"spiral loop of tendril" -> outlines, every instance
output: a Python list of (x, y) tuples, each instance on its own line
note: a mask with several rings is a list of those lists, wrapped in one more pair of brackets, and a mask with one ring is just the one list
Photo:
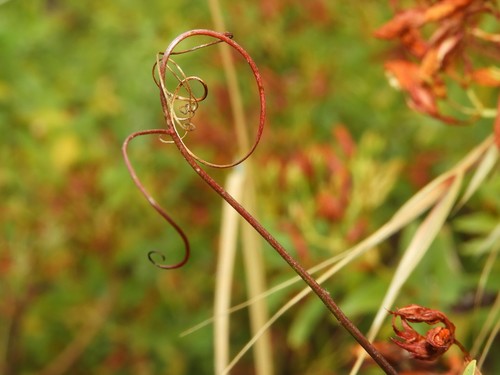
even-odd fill
[(182, 229), (177, 224), (166, 212), (152, 197), (142, 184), (139, 179), (128, 157), (128, 146), (131, 140), (137, 137), (152, 134), (164, 135), (169, 133), (164, 129), (153, 129), (150, 130), (135, 132), (128, 136), (124, 142), (122, 148), (122, 152), (126, 166), (134, 182), (140, 191), (146, 198), (150, 204), (174, 229), (178, 234), (182, 240), (184, 245), (184, 258), (179, 262), (174, 264), (166, 265), (156, 261), (153, 256), (161, 258), (161, 262), (165, 261), (165, 256), (157, 251), (149, 251), (148, 256), (149, 260), (156, 266), (163, 269), (173, 269), (182, 267), (188, 260), (190, 256), (190, 245), (186, 235)]
[[(256, 65), (246, 51), (234, 41), (231, 33), (221, 33), (209, 30), (193, 30), (178, 36), (161, 55), (162, 59), (155, 64), (159, 80), (153, 72), (155, 81), (160, 90), (163, 108), (166, 116), (170, 121), (169, 125), (177, 136), (181, 147), (193, 158), (198, 162), (214, 168), (227, 168), (235, 166), (247, 159), (254, 151), (262, 135), (265, 119), (265, 101), (262, 81)], [(202, 79), (196, 76), (187, 76), (178, 64), (174, 62), (171, 56), (190, 52), (216, 44), (221, 42), (227, 44), (235, 50), (244, 58), (251, 70), (255, 80), (259, 94), (260, 106), (260, 113), (259, 124), (254, 141), (248, 152), (232, 163), (218, 164), (202, 159), (190, 150), (183, 141), (185, 135), (196, 128), (192, 120), (200, 102), (208, 96), (208, 87)], [(213, 42), (202, 44), (187, 50), (175, 51), (175, 47), (184, 40), (193, 36), (206, 36), (214, 38)], [(165, 82), (167, 72), (173, 75), (177, 82), (177, 86), (173, 91), (169, 91)], [(194, 94), (190, 84), (196, 82), (202, 86), (203, 93), (197, 98)], [(179, 95), (182, 88), (187, 92), (187, 96)], [(177, 109), (177, 101), (186, 102)], [(184, 134), (180, 135), (176, 129), (184, 129)]]
[[(127, 153), (128, 145), (132, 139), (141, 136), (155, 134), (160, 136), (160, 140), (165, 143), (174, 143), (188, 162), (200, 175), (207, 182), (218, 192), (222, 190), (212, 184), (216, 184), (199, 166), (197, 162), (217, 168), (225, 168), (234, 166), (242, 162), (253, 153), (262, 135), (265, 117), (265, 104), (262, 80), (255, 64), (246, 51), (232, 40), (232, 33), (220, 33), (209, 30), (193, 30), (178, 36), (167, 48), (165, 52), (158, 54), (152, 72), (153, 78), (160, 91), (160, 97), (167, 124), (167, 129), (154, 129), (136, 132), (128, 136), (123, 145), (122, 151), (125, 162), (135, 184), (151, 205), (174, 229), (182, 239), (185, 249), (184, 257), (180, 262), (173, 264), (163, 264), (167, 258), (159, 251), (150, 251), (147, 258), (156, 266), (163, 269), (173, 269), (182, 267), (188, 260), (190, 255), (190, 246), (186, 234), (156, 201), (152, 197), (142, 184), (132, 166)], [(190, 132), (195, 130), (196, 126), (193, 120), (199, 107), (199, 103), (206, 99), (208, 95), (208, 86), (200, 77), (185, 74), (182, 68), (172, 59), (171, 55), (178, 55), (190, 52), (216, 44), (224, 42), (237, 51), (245, 60), (251, 69), (255, 79), (259, 93), (260, 105), (260, 118), (255, 141), (249, 151), (238, 160), (229, 164), (214, 164), (200, 158), (192, 152), (183, 142), (183, 138)], [(193, 36), (206, 36), (216, 39), (214, 41), (196, 46), (186, 50), (174, 51), (175, 47), (183, 40)], [(167, 72), (176, 82), (176, 86), (172, 90), (167, 89), (166, 78)], [(194, 85), (201, 86), (201, 94), (195, 95)], [(171, 140), (165, 140), (164, 136), (170, 136)], [(184, 134), (179, 134), (178, 129)], [(195, 91), (199, 93), (199, 88)]]
[[(208, 85), (199, 76), (187, 76), (179, 65), (170, 57), (167, 66), (168, 70), (178, 83), (173, 92), (167, 90), (163, 80), (159, 82), (156, 78), (155, 71), (160, 66), (159, 62), (159, 58), (163, 53), (157, 54), (157, 60), (153, 67), (153, 78), (158, 87), (160, 88), (167, 99), (168, 112), (170, 113), (170, 119), (176, 127), (183, 129), (185, 133), (181, 138), (184, 138), (187, 133), (195, 130), (196, 126), (192, 121), (199, 107), (199, 103), (206, 99), (208, 95)], [(194, 93), (191, 83), (196, 83), (200, 85), (202, 89), (201, 95), (197, 97)], [(180, 94), (182, 89), (188, 94), (185, 96)], [(172, 143), (172, 141), (166, 141), (162, 140), (163, 142)], [(186, 53), (190, 51), (184, 51), (181, 53)]]

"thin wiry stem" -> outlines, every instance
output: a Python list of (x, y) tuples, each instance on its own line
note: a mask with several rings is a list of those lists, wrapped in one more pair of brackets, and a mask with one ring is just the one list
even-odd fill
[(156, 251), (149, 251), (148, 256), (149, 260), (158, 267), (164, 269), (174, 269), (182, 267), (188, 260), (190, 256), (190, 245), (187, 237), (183, 230), (178, 225), (152, 197), (142, 184), (139, 179), (129, 159), (127, 152), (128, 146), (131, 140), (139, 136), (154, 134), (166, 134), (171, 136), (172, 132), (166, 129), (153, 129), (151, 130), (141, 131), (133, 133), (127, 137), (122, 146), (122, 154), (129, 172), (135, 184), (151, 205), (177, 232), (183, 241), (185, 248), (185, 254), (183, 259), (179, 263), (165, 265), (157, 262), (153, 257), (156, 254), (160, 256), (163, 262), (165, 259), (164, 255)]
[[(160, 215), (174, 227), (182, 238), (186, 247), (186, 255), (183, 261), (177, 264), (169, 266), (162, 266), (162, 268), (178, 268), (186, 262), (189, 255), (189, 245), (185, 234), (147, 192), (138, 179), (127, 157), (127, 146), (130, 140), (138, 136), (150, 134), (165, 134), (170, 136), (184, 158), (192, 168), (206, 183), (241, 215), (278, 253), (305, 282), (322, 301), (328, 309), (340, 323), (357, 341), (383, 370), (387, 374), (397, 375), (396, 371), (347, 317), (324, 288), (311, 276), (301, 264), (297, 262), (275, 238), (237, 201), (202, 168), (199, 163), (215, 167), (228, 167), (236, 165), (248, 158), (255, 149), (261, 137), (265, 120), (265, 104), (264, 91), (261, 77), (256, 65), (247, 52), (232, 39), (232, 35), (225, 33), (219, 33), (214, 31), (198, 29), (189, 31), (178, 36), (167, 48), (158, 64), (159, 78), (160, 98), (166, 122), (167, 128), (163, 130), (159, 129), (138, 132), (131, 135), (126, 139), (122, 149), (126, 163), (134, 181), (143, 194)], [(168, 65), (171, 54), (175, 54), (174, 49), (184, 39), (198, 35), (212, 37), (225, 43), (234, 49), (245, 59), (253, 73), (259, 94), (260, 104), (260, 110), (259, 125), (255, 141), (249, 152), (236, 162), (224, 165), (217, 165), (201, 160), (188, 149), (179, 135), (175, 126), (175, 118), (173, 102), (177, 96), (177, 88), (172, 95), (165, 86), (165, 74), (169, 70)], [(180, 86), (188, 83), (186, 79), (181, 79)]]

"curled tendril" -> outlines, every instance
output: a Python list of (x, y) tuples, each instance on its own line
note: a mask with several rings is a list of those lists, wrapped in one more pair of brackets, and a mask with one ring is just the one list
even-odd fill
[[(186, 131), (182, 137), (183, 139), (187, 133), (196, 129), (196, 127), (192, 121), (199, 106), (198, 103), (206, 99), (208, 95), (208, 85), (200, 77), (194, 76), (187, 76), (176, 62), (172, 59), (169, 60), (170, 65), (167, 65), (168, 70), (178, 83), (173, 92), (166, 89), (164, 90), (167, 100), (171, 120), (175, 126)], [(161, 89), (166, 86), (156, 79), (155, 70), (159, 65), (159, 56), (164, 55), (161, 53), (157, 55), (157, 60), (153, 68), (153, 77), (158, 87)], [(201, 95), (197, 97), (192, 88), (192, 83), (198, 83), (202, 89)], [(187, 96), (180, 95), (182, 88), (187, 94)], [(172, 141), (163, 141), (166, 143), (172, 143)]]
[[(153, 256), (159, 255), (164, 262), (165, 256), (155, 251), (149, 253), (148, 257), (156, 266), (167, 269), (178, 268), (186, 263), (190, 253), (188, 241), (184, 233), (180, 228), (154, 200), (144, 188), (137, 177), (127, 156), (127, 145), (134, 137), (151, 134), (169, 135), (181, 154), (197, 174), (217, 193), (229, 204), (269, 243), (288, 264), (309, 286), (342, 325), (370, 355), (386, 374), (397, 375), (396, 371), (340, 309), (331, 296), (286, 250), (250, 213), (201, 168), (200, 163), (210, 166), (221, 168), (234, 166), (242, 162), (253, 153), (261, 137), (265, 120), (265, 101), (262, 80), (256, 65), (245, 50), (232, 40), (232, 35), (227, 33), (220, 33), (209, 30), (192, 30), (180, 35), (169, 45), (156, 65), (159, 75), (159, 79), (155, 81), (160, 90), (160, 98), (166, 122), (168, 128), (142, 131), (129, 135), (123, 145), (122, 150), (127, 167), (135, 183), (157, 212), (178, 232), (185, 244), (185, 255), (182, 261), (173, 265), (163, 265), (154, 261)], [(245, 59), (253, 73), (259, 93), (260, 105), (260, 114), (259, 125), (254, 143), (246, 154), (234, 163), (222, 165), (213, 164), (199, 158), (187, 148), (177, 130), (175, 122), (174, 107), (172, 102), (179, 99), (179, 91), (181, 87), (187, 90), (188, 94), (185, 98), (188, 104), (184, 116), (189, 119), (194, 109), (199, 101), (186, 86), (192, 81), (203, 82), (192, 76), (186, 76), (182, 73), (177, 78), (178, 86), (171, 92), (167, 91), (165, 81), (165, 75), (167, 71), (172, 72), (168, 66), (171, 56), (180, 53), (184, 53), (215, 44), (220, 42), (226, 43), (235, 50)], [(213, 37), (216, 41), (198, 46), (186, 51), (175, 52), (174, 49), (182, 40), (197, 35)], [(201, 97), (209, 92), (204, 84), (205, 92)], [(190, 106), (195, 103), (194, 107)]]
[[(209, 30), (192, 30), (178, 36), (167, 48), (164, 53), (159, 53), (152, 70), (153, 78), (160, 91), (160, 98), (167, 125), (166, 129), (155, 129), (136, 132), (128, 136), (122, 145), (122, 151), (125, 162), (133, 181), (151, 205), (176, 231), (183, 241), (185, 248), (184, 258), (180, 262), (168, 265), (163, 264), (166, 258), (163, 254), (157, 251), (149, 251), (148, 256), (149, 260), (159, 268), (168, 269), (180, 268), (188, 261), (190, 254), (190, 246), (186, 234), (156, 201), (152, 197), (142, 184), (132, 166), (127, 153), (128, 145), (132, 139), (141, 136), (155, 134), (160, 135), (160, 140), (165, 143), (174, 143), (188, 162), (215, 190), (221, 194), (222, 189), (212, 184), (211, 179), (200, 167), (197, 162), (217, 168), (225, 168), (235, 166), (243, 161), (253, 153), (262, 135), (265, 117), (265, 102), (262, 81), (256, 65), (246, 51), (232, 40), (233, 35), (229, 33), (220, 33)], [(214, 45), (222, 42), (227, 44), (238, 52), (245, 59), (252, 71), (259, 91), (260, 107), (260, 118), (255, 141), (249, 151), (237, 161), (229, 164), (214, 164), (200, 158), (188, 149), (182, 140), (188, 133), (196, 129), (193, 119), (200, 103), (208, 97), (208, 85), (199, 76), (186, 75), (183, 70), (171, 57)], [(175, 47), (183, 40), (193, 36), (204, 36), (213, 37), (215, 41), (199, 45), (186, 50), (174, 51)], [(178, 84), (171, 90), (167, 89), (165, 79), (167, 71)], [(193, 89), (194, 84), (201, 86), (201, 94), (196, 95)], [(161, 137), (169, 135), (172, 140), (166, 140)], [(179, 134), (178, 129), (184, 131), (183, 135)]]
[[(265, 103), (263, 85), (256, 65), (246, 51), (234, 41), (231, 33), (220, 33), (209, 30), (192, 30), (178, 36), (161, 55), (162, 59), (155, 64), (159, 79), (153, 78), (160, 89), (162, 105), (167, 122), (167, 126), (173, 130), (179, 142), (178, 147), (184, 150), (199, 163), (215, 168), (227, 168), (235, 166), (247, 159), (254, 151), (262, 135), (265, 119)], [(192, 119), (200, 102), (208, 96), (208, 87), (201, 78), (194, 76), (186, 76), (179, 65), (172, 60), (170, 56), (189, 52), (221, 42), (227, 44), (239, 53), (245, 60), (252, 71), (259, 92), (260, 106), (260, 115), (259, 124), (254, 142), (248, 152), (234, 162), (226, 164), (218, 164), (212, 163), (199, 157), (186, 146), (183, 139), (187, 132), (195, 129)], [(187, 50), (174, 51), (177, 45), (184, 40), (193, 36), (208, 36), (216, 39), (216, 41), (200, 45)], [(169, 91), (165, 82), (167, 71), (177, 80), (177, 85), (173, 91)], [(204, 92), (198, 98), (194, 94), (189, 84), (196, 82), (201, 84)], [(188, 96), (180, 96), (180, 89), (186, 90)], [(181, 136), (178, 132), (178, 128), (183, 129), (185, 133)], [(184, 103), (178, 106), (175, 104), (180, 100)], [(185, 114), (177, 109), (184, 109)]]
[(165, 256), (157, 251), (149, 251), (148, 256), (149, 260), (156, 266), (163, 269), (174, 269), (182, 267), (188, 260), (190, 256), (190, 245), (186, 235), (182, 229), (177, 224), (166, 212), (152, 197), (142, 184), (139, 179), (129, 159), (127, 151), (130, 141), (139, 136), (154, 134), (168, 134), (167, 129), (153, 129), (151, 130), (135, 132), (128, 136), (124, 142), (122, 148), (122, 153), (128, 170), (134, 182), (143, 195), (145, 196), (149, 203), (177, 232), (181, 238), (184, 244), (185, 251), (183, 259), (179, 262), (171, 265), (166, 265), (159, 263), (153, 259), (153, 255), (160, 255), (162, 263), (165, 259)]

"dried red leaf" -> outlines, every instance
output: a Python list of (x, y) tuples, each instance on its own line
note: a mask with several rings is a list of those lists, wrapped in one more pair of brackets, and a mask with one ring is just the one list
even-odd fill
[(322, 191), (317, 195), (316, 200), (317, 212), (318, 216), (330, 221), (334, 222), (338, 221), (343, 218), (346, 208), (345, 202), (342, 202), (342, 199), (328, 191)]
[[(478, 28), (480, 16), (490, 13), (499, 20), (500, 16), (495, 5), (483, 0), (442, 0), (418, 2), (418, 6), (397, 12), (394, 17), (375, 32), (376, 37), (384, 39), (399, 39), (405, 52), (411, 53), (415, 59), (409, 60), (389, 61), (384, 68), (391, 74), (400, 88), (408, 93), (408, 105), (416, 111), (433, 117), (448, 124), (455, 125), (465, 124), (467, 122), (443, 115), (438, 108), (439, 100), (446, 98), (446, 86), (444, 82), (445, 75), (464, 86), (468, 84), (470, 78), (477, 83), (494, 87), (500, 86), (500, 78), (495, 77), (496, 71), (479, 70), (474, 72), (472, 61), (468, 55), (467, 46), (473, 45), (478, 49), (471, 36), (490, 42), (496, 43), (500, 41), (497, 34), (490, 34)], [(424, 39), (421, 30), (423, 26), (435, 28), (428, 38)], [(458, 67), (464, 68), (467, 79), (456, 73)]]
[(433, 93), (430, 88), (423, 85), (413, 87), (408, 91), (410, 98), (408, 104), (411, 108), (418, 112), (436, 117), (439, 116), (437, 104), (436, 99)]
[(437, 310), (434, 310), (414, 304), (401, 308), (400, 308), (393, 312), (391, 312), (394, 316), (398, 316), (407, 321), (412, 322), (424, 322), (428, 324), (435, 324), (441, 322), (454, 331), (455, 327), (448, 319), (445, 314)]
[(420, 76), (420, 67), (416, 64), (402, 60), (391, 60), (384, 65), (387, 72), (397, 83), (398, 87), (409, 94), (409, 106), (415, 110), (422, 113), (429, 114), (434, 116), (438, 111), (435, 97), (429, 87), (426, 87)]
[(344, 155), (349, 158), (352, 157), (356, 150), (356, 146), (355, 142), (346, 126), (342, 124), (339, 124), (334, 127), (332, 131), (336, 141), (339, 145)]
[[(413, 358), (422, 360), (431, 361), (437, 359), (449, 349), (451, 345), (457, 343), (454, 336), (455, 328), (454, 324), (442, 312), (417, 305), (410, 305), (391, 312), (393, 318), (392, 325), (394, 331), (399, 338), (392, 340), (395, 344), (409, 352)], [(424, 336), (415, 331), (409, 322), (416, 323), (425, 323), (430, 325), (434, 325), (440, 323), (445, 325), (443, 326), (435, 327), (429, 330)], [(401, 320), (402, 330), (396, 328), (395, 321), (398, 316)]]
[(297, 226), (291, 223), (289, 223), (284, 225), (285, 231), (289, 234), (292, 241), (293, 246), (298, 256), (303, 263), (308, 264), (310, 263), (311, 253), (309, 246), (303, 235), (303, 234)]
[(437, 99), (446, 95), (445, 87), (437, 77), (432, 86), (423, 79), (418, 65), (404, 60), (393, 60), (387, 62), (385, 66), (387, 73), (396, 81), (399, 88), (408, 93), (409, 97), (408, 106), (418, 112), (429, 115), (448, 124), (460, 124), (460, 121), (451, 117), (442, 115), (439, 111), (437, 103)]

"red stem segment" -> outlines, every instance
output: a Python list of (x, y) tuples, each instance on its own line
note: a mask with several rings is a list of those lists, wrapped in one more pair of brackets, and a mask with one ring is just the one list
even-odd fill
[(330, 295), (285, 249), (251, 214), (212, 178), (202, 168), (198, 162), (201, 161), (188, 150), (177, 132), (163, 85), (166, 70), (170, 55), (175, 54), (174, 49), (181, 41), (191, 36), (199, 35), (211, 37), (228, 44), (243, 56), (252, 70), (258, 87), (261, 106), (260, 120), (255, 143), (247, 154), (238, 161), (227, 166), (233, 166), (243, 161), (253, 152), (261, 137), (265, 120), (265, 100), (261, 76), (255, 64), (246, 51), (235, 42), (230, 34), (217, 32), (209, 30), (192, 30), (178, 36), (167, 48), (163, 55), (159, 69), (160, 77), (160, 98), (167, 125), (167, 129), (156, 129), (135, 133), (127, 138), (122, 149), (128, 167), (136, 184), (152, 206), (178, 231), (186, 245), (186, 257), (177, 265), (163, 267), (167, 268), (176, 268), (185, 263), (189, 254), (189, 245), (183, 232), (175, 223), (148, 194), (140, 183), (126, 155), (126, 148), (130, 140), (139, 135), (154, 134), (166, 134), (170, 136), (184, 158), (198, 175), (218, 194), (227, 202), (264, 238), (306, 283), (321, 300), (340, 323), (356, 340), (385, 372), (386, 374), (397, 375), (396, 371), (347, 317), (335, 302)]
[(189, 260), (190, 254), (190, 245), (187, 237), (183, 230), (179, 226), (163, 209), (152, 197), (142, 184), (135, 171), (129, 159), (127, 151), (130, 141), (139, 136), (154, 134), (165, 134), (172, 135), (172, 133), (165, 129), (154, 129), (150, 130), (135, 132), (127, 137), (122, 146), (122, 154), (127, 168), (135, 184), (148, 201), (153, 208), (174, 228), (181, 238), (184, 244), (185, 254), (183, 259), (179, 262), (175, 264), (169, 265), (160, 264), (153, 259), (153, 255), (159, 255), (164, 262), (165, 258), (161, 253), (155, 251), (148, 252), (148, 257), (153, 264), (162, 269), (174, 269), (182, 267)]
[(305, 269), (301, 264), (296, 261), (274, 237), (239, 203), (201, 168), (185, 150), (182, 145), (178, 136), (174, 135), (172, 138), (183, 156), (199, 176), (217, 193), (239, 213), (278, 253), (305, 282), (322, 301), (325, 305), (340, 323), (356, 340), (382, 369), (388, 374), (397, 375), (396, 371), (349, 319), (335, 302), (327, 290), (324, 289)]

